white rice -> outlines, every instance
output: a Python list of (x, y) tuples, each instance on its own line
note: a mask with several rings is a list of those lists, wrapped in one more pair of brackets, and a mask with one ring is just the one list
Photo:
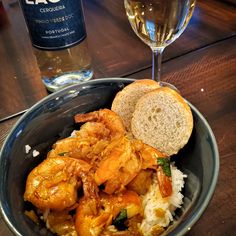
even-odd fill
[(34, 149), (32, 153), (33, 157), (39, 156), (38, 155), (41, 153), (39, 151), (35, 150)]
[(27, 144), (26, 146), (25, 144), (25, 151), (27, 155), (31, 149), (31, 146)]
[(78, 130), (73, 130), (70, 136), (71, 137), (77, 137), (76, 133), (77, 131)]
[[(25, 153), (28, 154), (29, 154), (30, 150), (32, 149), (30, 145), (26, 144), (28, 145), (25, 145)], [(32, 156), (35, 157), (41, 154), (40, 153), (40, 152), (36, 150), (33, 150), (32, 152)]]
[(181, 194), (181, 190), (184, 185), (184, 177), (188, 177), (175, 167), (173, 163), (171, 164), (172, 182), (172, 195), (166, 198), (162, 198), (158, 185), (156, 176), (153, 177), (153, 182), (148, 191), (143, 198), (144, 218), (140, 226), (140, 228), (144, 236), (154, 236), (153, 232), (154, 232), (157, 226), (163, 227), (167, 227), (173, 219), (172, 213), (174, 213), (175, 209), (180, 207), (183, 202), (183, 197), (185, 197)]

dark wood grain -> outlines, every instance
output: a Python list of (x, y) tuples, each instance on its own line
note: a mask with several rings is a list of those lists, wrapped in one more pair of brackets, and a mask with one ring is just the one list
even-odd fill
[(20, 117), (17, 117), (13, 118), (1, 123), (0, 126), (0, 150), (10, 130), (19, 118)]
[(223, 2), (233, 6), (234, 8), (236, 5), (236, 0), (221, 0), (219, 1), (223, 1)]
[[(189, 236), (208, 235), (220, 236), (224, 235), (231, 236), (235, 235), (236, 229), (235, 223), (236, 213), (236, 205), (235, 201), (236, 197), (235, 180), (236, 182), (236, 160), (235, 162), (236, 148), (235, 142), (236, 138), (236, 111), (235, 107), (236, 97), (236, 82), (235, 78), (236, 70), (236, 49), (235, 45), (236, 41), (236, 37), (231, 38), (220, 42), (177, 58), (168, 61), (163, 64), (163, 80), (174, 83), (179, 89), (182, 95), (197, 107), (206, 118), (211, 126), (216, 137), (220, 154), (220, 172), (217, 186), (213, 197), (206, 211), (200, 219), (188, 234)], [(1, 144), (11, 127), (18, 118), (15, 118), (0, 124), (0, 142)], [(148, 69), (131, 75), (134, 78), (148, 78), (152, 70)], [(0, 223), (1, 228), (0, 235), (5, 236), (11, 236), (1, 218)]]
[[(151, 66), (151, 50), (139, 40), (132, 30), (125, 15), (123, 1), (99, 0), (84, 1), (88, 40), (93, 62), (95, 74), (95, 78), (102, 77), (108, 77), (123, 76)], [(0, 60), (1, 64), (0, 71), (0, 119), (28, 108), (36, 102), (48, 94), (40, 79), (40, 75), (27, 32), (22, 14), (19, 8), (18, 3), (13, 0), (3, 0), (5, 14), (1, 13), (1, 17), (0, 32)], [(231, 36), (235, 34), (236, 26), (236, 9), (230, 5), (220, 1), (207, 0), (209, 1), (199, 0), (196, 9), (188, 27), (182, 36), (175, 42), (167, 48), (164, 54), (164, 61), (187, 53)]]
[[(89, 44), (91, 49), (96, 67), (99, 72), (96, 76), (118, 76), (125, 75), (137, 70), (137, 68), (144, 68), (151, 65), (151, 52), (148, 46), (144, 45), (137, 37), (131, 29), (129, 22), (126, 18), (123, 3), (123, 1), (106, 1), (93, 0), (89, 1), (85, 1), (86, 18)], [(174, 43), (167, 47), (164, 54), (164, 61), (183, 54), (202, 47), (235, 34), (236, 28), (236, 9), (222, 2), (209, 0), (207, 1), (198, 0), (193, 16), (187, 28), (181, 36)], [(94, 41), (94, 32), (96, 32), (96, 44)], [(104, 39), (101, 41), (98, 39), (100, 38)], [(98, 31), (99, 28), (103, 30)]]
[(12, 232), (10, 230), (4, 222), (3, 224), (3, 220), (1, 216), (0, 217), (0, 235), (3, 236), (13, 236)]
[[(236, 191), (235, 187), (236, 175), (236, 163), (235, 159), (236, 151), (236, 111), (235, 107), (236, 101), (236, 38), (235, 34), (236, 28), (236, 16), (235, 1), (231, 0), (215, 1), (211, 0), (207, 1), (199, 0), (193, 17), (188, 28), (178, 40), (166, 49), (164, 56), (162, 79), (176, 85), (182, 95), (198, 108), (208, 121), (216, 137), (220, 154), (220, 174), (214, 195), (206, 211), (188, 234), (189, 236), (208, 235), (220, 236), (224, 235), (235, 236), (236, 228), (235, 220), (236, 216)], [(122, 1), (102, 0), (84, 1), (88, 39), (95, 71), (95, 77), (126, 76), (139, 79), (151, 77), (150, 59), (151, 55), (149, 48), (138, 39), (131, 29), (125, 15)], [(0, 90), (0, 119), (28, 108), (37, 101), (48, 94), (41, 82), (40, 76), (19, 6), (12, 0), (4, 0), (5, 11), (0, 6)], [(19, 117), (0, 122), (0, 147), (12, 127)], [(0, 216), (0, 236), (13, 236)]]
[[(236, 36), (200, 50), (198, 50), (189, 54), (166, 62), (163, 66), (163, 80), (170, 82), (176, 85), (180, 89), (182, 95), (198, 108), (208, 121), (216, 137), (220, 154), (220, 170), (218, 182), (214, 196), (206, 211), (196, 225), (193, 227), (188, 235), (194, 236), (203, 235), (212, 235), (217, 236), (228, 235), (235, 235), (236, 229), (235, 221), (236, 217), (236, 190), (235, 186), (236, 176), (236, 163), (235, 159), (236, 153), (236, 122), (235, 124), (236, 116), (236, 66)], [(133, 78), (146, 78), (150, 76), (151, 70), (149, 69), (132, 75)]]
[(47, 95), (47, 93), (40, 79), (39, 69), (38, 69), (29, 38), (27, 34), (22, 14), (19, 9), (18, 3), (13, 2), (13, 3), (9, 5), (5, 3), (5, 24), (0, 29), (0, 60), (1, 64), (0, 71), (0, 118), (10, 115), (33, 105), (38, 100)]
[[(200, 110), (207, 118), (211, 115), (216, 115), (210, 118), (215, 119), (217, 114), (218, 116), (223, 115), (224, 112), (229, 113), (228, 107), (234, 108), (236, 100), (236, 82), (235, 78), (236, 70), (236, 36), (231, 38), (211, 45), (193, 52), (162, 63), (162, 80), (173, 84), (181, 91), (182, 95), (188, 99), (192, 103), (198, 105)], [(129, 77), (138, 79), (151, 78), (151, 68), (129, 75)]]
[[(16, 117), (6, 121), (4, 123), (0, 123), (0, 150), (6, 137), (10, 131), (10, 130), (19, 118), (20, 117)], [(1, 213), (0, 216), (0, 235), (3, 236), (13, 236), (13, 234), (9, 229), (5, 223), (3, 219)], [(0, 172), (1, 174), (1, 169)]]

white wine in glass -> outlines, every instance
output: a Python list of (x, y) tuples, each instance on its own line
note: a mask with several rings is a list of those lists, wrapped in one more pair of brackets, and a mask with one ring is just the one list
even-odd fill
[[(180, 36), (186, 27), (193, 13), (195, 5), (195, 0), (124, 0), (125, 7), (127, 16), (132, 27), (137, 36), (152, 49), (153, 54), (152, 67), (152, 79), (155, 80), (164, 86), (168, 84), (161, 81), (160, 77), (161, 73), (161, 63), (162, 53), (165, 47), (170, 44)], [(168, 85), (172, 88), (174, 86)]]

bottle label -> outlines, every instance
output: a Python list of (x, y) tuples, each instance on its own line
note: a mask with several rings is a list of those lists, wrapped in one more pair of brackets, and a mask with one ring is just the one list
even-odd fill
[(86, 33), (83, 12), (81, 0), (22, 0), (20, 1), (29, 31), (32, 43), (34, 47), (44, 50), (53, 50), (64, 49), (72, 46), (82, 41), (86, 37)]

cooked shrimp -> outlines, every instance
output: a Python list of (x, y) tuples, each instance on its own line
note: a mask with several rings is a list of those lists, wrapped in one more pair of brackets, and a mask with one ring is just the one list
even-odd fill
[(121, 138), (114, 140), (108, 145), (104, 151), (102, 156), (103, 158), (100, 163), (95, 173), (95, 180), (98, 185), (104, 184), (105, 187), (104, 192), (111, 194), (119, 191), (123, 190), (126, 185), (136, 176), (141, 169), (141, 164), (140, 160), (134, 153), (131, 144), (130, 140), (123, 136)]
[(67, 156), (71, 156), (71, 153), (78, 153), (78, 155), (83, 156), (84, 156), (89, 152), (91, 145), (95, 144), (97, 141), (97, 140), (92, 138), (88, 139), (81, 139), (74, 137), (67, 137), (69, 138), (65, 138), (58, 141), (53, 145), (53, 150), (48, 153), (48, 157)]
[[(120, 117), (112, 111), (107, 109), (101, 109), (101, 110), (84, 114), (79, 114), (75, 116), (75, 122), (80, 123), (87, 122), (81, 126), (80, 130), (74, 132), (72, 136), (58, 141), (53, 146), (46, 159), (39, 165), (32, 170), (28, 176), (23, 200), (32, 202), (41, 212), (50, 212), (44, 219), (48, 227), (51, 231), (60, 235), (83, 236), (114, 235), (140, 235), (139, 226), (143, 218), (143, 206), (139, 195), (144, 195), (148, 190), (153, 180), (158, 180), (160, 198), (162, 194), (163, 199), (171, 195), (172, 191), (172, 185), (167, 156), (141, 141), (135, 139), (125, 132), (124, 126)], [(115, 219), (119, 219), (123, 212), (128, 215), (125, 221), (126, 231), (114, 231), (116, 223)], [(80, 187), (83, 187), (83, 196), (77, 193)], [(76, 214), (72, 216), (70, 212), (76, 208)], [(102, 189), (99, 193), (98, 185)]]
[(110, 132), (110, 137), (111, 139), (122, 136), (125, 134), (125, 128), (123, 123), (120, 117), (114, 112), (108, 109), (101, 109), (101, 110), (88, 113), (84, 114), (77, 114), (74, 118), (76, 123), (89, 122), (96, 122), (104, 124), (107, 130), (108, 129)]
[(140, 140), (131, 140), (133, 141), (132, 144), (135, 150), (136, 154), (140, 156), (142, 159), (142, 169), (148, 169), (146, 168), (155, 169), (157, 168), (157, 158), (162, 157), (166, 157), (166, 155), (160, 152), (156, 149), (144, 143)]
[[(159, 187), (163, 197), (171, 196), (172, 191), (172, 187), (171, 178), (165, 175), (162, 168), (158, 167), (157, 160), (159, 158), (165, 158), (166, 156), (154, 148), (138, 140), (133, 140), (131, 141), (127, 138), (123, 136), (123, 137), (112, 141), (103, 152), (103, 158), (100, 163), (95, 173), (95, 180), (98, 185), (104, 184), (104, 192), (111, 194), (115, 192), (122, 191), (125, 187), (128, 184), (135, 178), (141, 170), (150, 169), (156, 170), (158, 179)], [(143, 179), (139, 178), (136, 181), (138, 181), (140, 185), (144, 184), (139, 182)], [(138, 188), (142, 192), (147, 190)], [(135, 185), (137, 186), (137, 182)]]
[(48, 157), (66, 156), (76, 158), (80, 158), (85, 159), (85, 156), (87, 159), (92, 158), (90, 154), (95, 155), (100, 154), (104, 149), (107, 144), (108, 144), (109, 140), (110, 131), (106, 128), (104, 124), (95, 122), (87, 122), (81, 126), (80, 130), (74, 132), (72, 136), (67, 138), (62, 139), (58, 141), (53, 145), (53, 149), (48, 153)]
[(91, 137), (95, 138), (99, 140), (104, 139), (108, 139), (110, 134), (110, 131), (106, 125), (102, 123), (96, 122), (87, 122), (81, 126), (79, 131), (76, 131), (75, 134), (78, 137), (83, 139), (86, 138), (91, 138)]
[(101, 158), (101, 154), (104, 149), (108, 145), (109, 141), (105, 140), (98, 140), (92, 137), (91, 138), (87, 137), (88, 138), (81, 139), (77, 137), (70, 137), (58, 141), (53, 145), (53, 149), (48, 153), (47, 158), (64, 156), (83, 160), (94, 166), (95, 165), (96, 166), (99, 162)]
[(137, 154), (141, 157), (142, 161), (142, 169), (154, 169), (157, 171), (157, 175), (158, 183), (162, 197), (167, 197), (171, 195), (172, 193), (172, 184), (171, 177), (166, 175), (166, 174), (161, 166), (158, 166), (158, 158), (168, 158), (166, 155), (160, 152), (156, 149), (148, 145), (143, 143), (139, 140), (133, 140), (133, 145), (135, 149)]
[(44, 209), (48, 208), (56, 210), (62, 210), (71, 207), (76, 203), (77, 199), (77, 190), (80, 185), (81, 187), (81, 180), (83, 184), (83, 188), (87, 190), (87, 185), (90, 184), (84, 176), (90, 170), (91, 166), (83, 160), (78, 159), (59, 157), (54, 158), (47, 158), (40, 164), (32, 170), (28, 176), (26, 184), (26, 189), (24, 195), (24, 199), (33, 203), (36, 207), (40, 209)]
[(140, 197), (134, 192), (130, 191), (123, 191), (125, 192), (115, 195), (110, 195), (103, 193), (100, 197), (100, 201), (101, 205), (96, 215), (92, 210), (91, 212), (90, 202), (85, 196), (79, 201), (79, 205), (76, 212), (76, 218), (75, 225), (78, 236), (96, 236), (101, 235), (102, 231), (106, 229), (112, 222), (117, 216), (120, 213), (121, 209), (125, 209), (127, 213), (127, 217), (128, 219), (138, 214), (142, 214), (142, 206)]
[(127, 217), (128, 219), (133, 217), (138, 214), (142, 214), (142, 205), (140, 196), (135, 192), (130, 190), (126, 190), (120, 193), (111, 195), (105, 193), (101, 193), (101, 200), (102, 204), (108, 211), (112, 213), (113, 217), (114, 220), (119, 213), (120, 213), (121, 209), (126, 209), (127, 213)]
[(171, 177), (169, 177), (164, 173), (163, 168), (159, 166), (157, 170), (157, 176), (158, 184), (160, 191), (161, 194), (163, 198), (168, 197), (172, 194), (172, 182)]

